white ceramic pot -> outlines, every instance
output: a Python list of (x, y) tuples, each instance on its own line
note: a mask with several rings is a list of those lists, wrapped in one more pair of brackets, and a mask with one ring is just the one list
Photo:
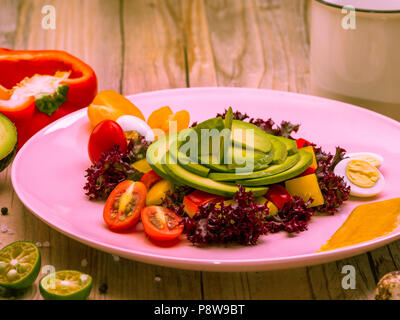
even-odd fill
[[(310, 57), (311, 65), (311, 93), (317, 95), (357, 104), (400, 120), (400, 0), (312, 0), (310, 33), (311, 49)], [(350, 7), (343, 9), (344, 5), (351, 5), (355, 10), (353, 12)]]

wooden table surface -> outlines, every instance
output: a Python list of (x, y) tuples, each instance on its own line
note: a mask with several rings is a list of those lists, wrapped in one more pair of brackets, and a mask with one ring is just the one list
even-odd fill
[[(308, 2), (302, 0), (81, 0), (0, 0), (0, 47), (20, 49), (59, 49), (66, 50), (84, 60), (94, 68), (99, 80), (99, 90), (110, 89), (126, 94), (169, 88), (204, 86), (232, 86), (265, 88), (305, 93), (309, 93), (309, 41), (307, 32), (308, 18)], [(9, 169), (0, 174), (0, 206), (9, 207), (9, 216), (0, 216), (0, 223), (9, 227), (14, 233), (0, 233), (1, 247), (15, 240), (29, 240), (42, 243), (49, 242), (50, 247), (41, 247), (43, 265), (51, 265), (58, 269), (79, 269), (92, 275), (94, 280), (91, 299), (372, 299), (377, 280), (384, 274), (400, 267), (400, 242), (351, 258), (327, 264), (288, 270), (265, 272), (216, 273), (178, 270), (121, 259), (117, 261), (110, 255), (91, 248), (67, 237), (52, 229), (32, 215), (21, 203), (12, 189)], [(52, 4), (56, 10), (56, 30), (42, 29), (42, 6)], [(342, 267), (349, 264), (356, 268), (356, 289), (342, 289)], [(24, 297), (40, 299), (35, 285)], [(103, 282), (109, 286), (105, 294), (98, 291)]]

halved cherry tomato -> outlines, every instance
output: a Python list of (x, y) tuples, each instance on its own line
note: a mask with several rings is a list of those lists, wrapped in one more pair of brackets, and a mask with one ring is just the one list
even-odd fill
[(199, 190), (195, 190), (195, 191), (188, 195), (184, 197), (183, 201), (184, 211), (191, 217), (193, 217), (199, 210), (199, 206), (205, 205), (206, 204), (210, 202), (215, 202), (226, 199), (225, 197), (220, 196), (204, 192)]
[(155, 240), (172, 240), (177, 238), (183, 232), (184, 226), (180, 223), (182, 219), (179, 215), (176, 214), (172, 211), (164, 207), (158, 206), (148, 206), (142, 209), (141, 218), (146, 234), (151, 238)]
[(159, 181), (163, 180), (162, 179), (155, 171), (152, 170), (144, 174), (140, 180), (140, 182), (141, 182), (146, 186), (147, 190), (151, 190), (150, 189), (153, 185)]
[(270, 186), (265, 196), (268, 200), (275, 204), (279, 209), (280, 210), (282, 209), (285, 203), (290, 202), (292, 201), (292, 197), (286, 189), (280, 185), (277, 184), (275, 185)]
[(126, 180), (117, 185), (108, 197), (103, 212), (103, 217), (105, 222), (109, 227), (111, 229), (115, 231), (120, 231), (129, 229), (136, 225), (139, 220), (141, 211), (145, 205), (146, 195), (147, 190), (144, 184), (140, 182), (137, 182)]
[(99, 159), (102, 153), (107, 151), (111, 149), (114, 145), (119, 145), (121, 151), (124, 152), (127, 150), (127, 141), (124, 132), (117, 122), (111, 120), (104, 120), (97, 125), (93, 130), (90, 136), (88, 146), (88, 151), (90, 160), (94, 163)]

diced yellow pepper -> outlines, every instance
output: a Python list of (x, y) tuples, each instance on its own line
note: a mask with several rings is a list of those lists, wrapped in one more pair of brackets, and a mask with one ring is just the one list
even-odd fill
[(315, 169), (317, 169), (318, 164), (317, 163), (315, 154), (314, 150), (312, 146), (306, 146), (308, 147), (304, 147), (301, 149), (307, 152), (312, 154), (313, 158), (312, 164), (310, 166)]
[(278, 212), (279, 211), (277, 206), (273, 203), (270, 201), (269, 201), (264, 197), (257, 197), (259, 198), (255, 198), (255, 202), (259, 204), (263, 204), (267, 203), (267, 207), (269, 208), (269, 215), (276, 215)]
[(146, 204), (147, 206), (152, 205), (159, 205), (162, 203), (168, 192), (173, 192), (174, 188), (174, 186), (170, 181), (166, 180), (161, 180), (154, 184), (147, 193), (146, 198)]
[(146, 159), (142, 159), (142, 160), (137, 161), (132, 164), (132, 168), (133, 167), (137, 170), (143, 173), (146, 173), (152, 170), (152, 169)]
[(288, 192), (293, 196), (297, 196), (301, 197), (304, 201), (308, 201), (311, 197), (314, 201), (308, 207), (313, 207), (318, 206), (324, 204), (324, 199), (321, 190), (320, 190), (317, 178), (315, 174), (311, 174), (309, 175), (303, 176), (289, 180), (285, 182), (285, 187)]

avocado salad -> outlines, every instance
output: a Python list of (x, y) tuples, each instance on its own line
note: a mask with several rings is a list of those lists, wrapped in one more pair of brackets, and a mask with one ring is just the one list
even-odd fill
[[(254, 119), (230, 107), (222, 113), (200, 123), (193, 123), (189, 128), (187, 115), (181, 111), (174, 114), (167, 106), (153, 112), (147, 122), (133, 115), (130, 120), (125, 116), (124, 121), (106, 119), (95, 125), (89, 140), (89, 155), (93, 163), (86, 171), (87, 181), (83, 189), (90, 200), (106, 200), (102, 218), (110, 230), (115, 232), (130, 230), (140, 221), (147, 236), (157, 241), (178, 241), (184, 237), (195, 245), (234, 243), (244, 245), (256, 245), (260, 236), (281, 231), (292, 233), (306, 231), (308, 223), (314, 213), (334, 214), (349, 197), (350, 189), (341, 177), (333, 174), (334, 166), (344, 158), (345, 150), (337, 147), (335, 155), (325, 152), (318, 146), (304, 139), (294, 139), (291, 135), (299, 130), (299, 125), (284, 121), (278, 126), (270, 119)], [(173, 125), (171, 119), (178, 122)]]

